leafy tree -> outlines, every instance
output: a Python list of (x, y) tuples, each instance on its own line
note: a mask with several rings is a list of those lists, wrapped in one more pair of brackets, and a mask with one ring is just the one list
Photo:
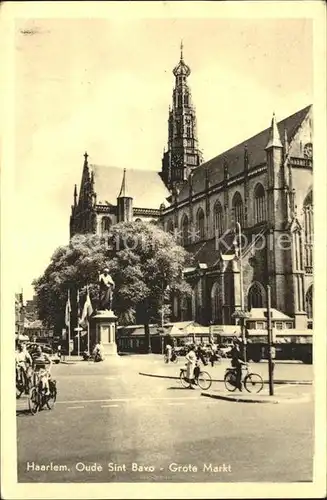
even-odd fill
[(163, 231), (155, 225), (139, 221), (121, 223), (114, 226), (105, 238), (90, 234), (74, 236), (68, 245), (57, 249), (53, 255), (50, 263), (43, 275), (34, 282), (40, 319), (48, 325), (54, 325), (58, 332), (64, 324), (64, 314), (67, 297), (67, 290), (71, 290), (71, 301), (76, 324), (77, 311), (75, 307), (77, 290), (79, 290), (82, 305), (88, 284), (93, 307), (98, 307), (98, 281), (99, 273), (106, 265), (116, 284), (113, 307), (120, 324), (129, 324), (136, 321), (145, 324), (145, 331), (149, 336), (149, 322), (161, 323), (161, 311), (163, 307), (167, 318), (167, 304), (172, 294), (182, 294), (187, 297), (190, 293), (190, 288), (183, 277), (183, 269), (190, 259), (189, 254), (175, 242), (173, 236)]

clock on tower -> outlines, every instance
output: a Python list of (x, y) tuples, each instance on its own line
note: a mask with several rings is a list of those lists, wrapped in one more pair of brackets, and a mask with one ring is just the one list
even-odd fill
[(173, 154), (172, 152), (172, 157), (171, 164), (173, 168), (181, 168), (184, 166), (184, 162), (183, 155), (180, 153), (174, 152)]

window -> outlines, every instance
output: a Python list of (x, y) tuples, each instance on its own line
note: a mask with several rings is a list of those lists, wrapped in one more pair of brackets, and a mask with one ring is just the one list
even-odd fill
[(108, 233), (112, 224), (112, 222), (110, 218), (108, 217), (103, 217), (101, 223), (101, 230), (102, 234)]
[(221, 318), (220, 310), (219, 291), (219, 287), (218, 283), (215, 283), (212, 288), (211, 296), (212, 300), (212, 319), (214, 323), (219, 323)]
[(304, 257), (305, 271), (308, 273), (312, 273), (312, 264), (313, 266), (312, 257), (313, 231), (313, 209), (312, 192), (310, 192), (306, 198), (303, 205), (304, 221)]
[(232, 204), (233, 208), (234, 220), (239, 223), (243, 228), (244, 224), (244, 211), (242, 198), (239, 192), (236, 192), (233, 198)]
[(303, 269), (303, 265), (302, 244), (302, 240), (300, 231), (297, 229), (292, 233), (293, 243), (293, 256), (294, 268), (297, 270), (301, 270)]
[(263, 184), (258, 184), (255, 189), (254, 192), (254, 218), (255, 224), (262, 222), (266, 220), (266, 208), (265, 191), (262, 185)]
[(306, 312), (309, 320), (313, 318), (313, 286), (311, 285), (308, 290), (306, 294)]
[(190, 95), (186, 94), (184, 96), (184, 102), (185, 106), (189, 106), (189, 96)]
[(293, 327), (293, 323), (291, 322), (286, 322), (285, 324), (285, 328), (290, 329), (294, 328)]
[(189, 242), (189, 223), (187, 215), (184, 215), (182, 221), (182, 243), (183, 245), (187, 245)]
[(283, 329), (283, 323), (281, 322), (275, 322), (275, 328), (279, 330)]
[(261, 308), (265, 306), (265, 291), (263, 286), (258, 282), (254, 282), (256, 283), (252, 284), (248, 292), (248, 310), (250, 310), (253, 308)]
[(199, 208), (198, 212), (197, 213), (197, 235), (200, 240), (203, 240), (205, 236), (205, 232), (204, 215), (202, 208)]
[(222, 206), (219, 201), (214, 206), (214, 227), (215, 237), (218, 236), (218, 237), (222, 235), (224, 231), (223, 211)]
[(171, 234), (175, 233), (174, 232), (174, 225), (172, 220), (170, 219), (167, 223), (167, 232), (169, 232)]
[(264, 329), (264, 322), (256, 322), (256, 328), (259, 329)]
[(201, 281), (198, 281), (198, 282), (193, 290), (194, 291), (194, 295), (195, 315), (195, 319), (200, 322), (202, 311), (202, 292)]
[(191, 138), (191, 127), (187, 126), (186, 130), (187, 134), (187, 138)]

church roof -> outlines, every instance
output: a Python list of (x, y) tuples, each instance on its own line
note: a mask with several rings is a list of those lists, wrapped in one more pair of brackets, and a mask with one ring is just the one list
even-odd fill
[[(263, 131), (204, 163), (193, 171), (192, 178), (193, 194), (205, 191), (206, 173), (206, 169), (209, 175), (210, 185), (215, 185), (224, 180), (224, 162), (227, 161), (229, 177), (232, 177), (244, 171), (244, 158), (245, 148), (247, 148), (248, 159), (250, 168), (266, 163), (266, 153), (265, 149), (269, 141), (271, 126)], [(290, 143), (312, 106), (310, 105), (281, 121), (277, 125), (280, 138), (283, 146), (285, 139), (285, 129), (287, 132), (288, 142)], [(185, 185), (182, 189), (179, 195), (179, 201), (181, 201), (189, 196), (189, 186)]]
[[(166, 199), (170, 194), (163, 182), (156, 171), (132, 169), (126, 170), (126, 181), (128, 185), (128, 195), (133, 198), (133, 206), (139, 208), (144, 208), (159, 209), (161, 203), (165, 203)], [(121, 190), (122, 182), (124, 175), (124, 169), (119, 167), (114, 167), (90, 164), (89, 167), (94, 174), (94, 189), (97, 195), (97, 204), (104, 204), (108, 203), (113, 205), (117, 205), (117, 198)]]

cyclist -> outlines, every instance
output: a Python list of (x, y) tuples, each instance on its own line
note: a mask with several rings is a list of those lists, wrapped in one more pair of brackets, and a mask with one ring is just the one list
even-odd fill
[(238, 391), (242, 391), (242, 366), (247, 364), (246, 363), (243, 358), (240, 347), (240, 342), (237, 338), (236, 340), (235, 338), (233, 346), (231, 350), (231, 364), (234, 369), (235, 369), (236, 377), (236, 387), (240, 390)]
[(28, 394), (28, 381), (29, 377), (28, 375), (28, 371), (32, 366), (32, 359), (27, 349), (25, 344), (18, 344), (18, 351), (16, 355), (16, 367), (18, 371), (18, 377), (20, 374), (23, 378), (24, 385), (25, 389), (25, 394)]
[(46, 395), (50, 395), (49, 380), (51, 377), (50, 369), (51, 370), (52, 361), (48, 354), (42, 351), (42, 346), (37, 346), (36, 351), (33, 357), (33, 366), (35, 373), (39, 374), (41, 385), (42, 383), (42, 389), (44, 389)]
[(192, 344), (189, 346), (189, 350), (186, 356), (187, 363), (186, 364), (186, 377), (189, 382), (191, 382), (194, 378), (194, 370), (196, 365), (197, 359), (196, 353), (195, 350), (195, 346), (196, 345)]

